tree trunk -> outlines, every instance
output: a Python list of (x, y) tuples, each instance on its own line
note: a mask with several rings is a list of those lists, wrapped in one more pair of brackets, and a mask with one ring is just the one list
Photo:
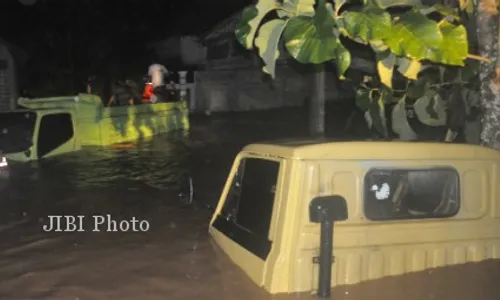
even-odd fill
[(309, 128), (310, 134), (314, 137), (324, 137), (325, 131), (325, 71), (323, 66), (322, 66), (313, 72), (313, 83), (311, 91), (312, 93), (310, 100), (309, 107)]
[(482, 125), (481, 140), (481, 144), (485, 146), (500, 150), (500, 67), (497, 66), (499, 52), (498, 41), (499, 34), (498, 29), (499, 18), (495, 0), (479, 0), (477, 7), (477, 31), (479, 54), (483, 57), (489, 59), (491, 63), (482, 63), (479, 75), (481, 84), (480, 86), (481, 104), (483, 111), (483, 115), (481, 121)]

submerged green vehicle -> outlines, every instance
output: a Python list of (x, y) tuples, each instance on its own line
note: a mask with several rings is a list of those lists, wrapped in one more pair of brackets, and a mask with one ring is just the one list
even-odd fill
[(20, 98), (17, 103), (24, 109), (8, 112), (0, 113), (0, 148), (4, 153), (8, 160), (19, 161), (30, 161), (80, 150), (84, 146), (105, 146), (148, 139), (158, 134), (179, 130), (189, 130), (189, 113), (187, 101), (183, 100), (175, 102), (107, 107), (103, 105), (99, 96), (87, 94), (80, 94), (76, 96), (32, 99)]

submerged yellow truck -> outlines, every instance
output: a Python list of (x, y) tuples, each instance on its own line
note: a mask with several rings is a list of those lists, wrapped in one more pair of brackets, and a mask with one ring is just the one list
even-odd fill
[[(340, 142), (321, 140), (286, 140), (248, 145), (237, 155), (209, 227), (210, 234), (215, 242), (230, 259), (244, 271), (253, 282), (271, 294), (290, 293), (315, 293), (322, 298), (329, 297), (331, 286), (342, 286), (346, 293), (355, 285), (388, 277), (402, 278), (409, 275), (438, 269), (500, 258), (500, 152), (480, 146), (456, 144), (407, 142)], [(434, 286), (423, 286), (419, 291), (420, 299), (434, 299), (432, 295), (439, 283)]]
[(79, 150), (84, 146), (104, 146), (126, 142), (131, 142), (150, 138), (154, 135), (178, 130), (189, 130), (189, 113), (188, 106), (185, 100), (175, 102), (107, 107), (103, 105), (99, 96), (88, 94), (80, 94), (75, 96), (33, 99), (19, 99), (18, 103), (23, 109), (11, 112), (0, 113), (0, 148), (4, 152), (7, 159), (17, 161), (30, 161)]

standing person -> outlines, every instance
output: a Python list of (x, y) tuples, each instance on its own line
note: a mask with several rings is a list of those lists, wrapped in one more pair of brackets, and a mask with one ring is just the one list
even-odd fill
[(125, 80), (125, 85), (127, 90), (132, 97), (132, 100), (133, 104), (141, 104), (140, 98), (141, 100), (141, 94), (140, 92), (139, 87), (136, 81), (130, 79), (126, 79), (128, 80)]
[(147, 104), (152, 103), (152, 97), (154, 96), (153, 89), (154, 91), (152, 83), (150, 80), (148, 80), (145, 85), (144, 91), (142, 95), (142, 103)]
[(139, 96), (137, 85), (134, 81), (130, 80), (126, 80), (124, 81), (119, 81), (114, 84), (113, 89), (113, 94), (108, 103), (108, 106), (113, 105), (117, 105), (121, 106), (126, 105), (133, 105), (138, 102)]
[(145, 89), (144, 90), (142, 99), (143, 103), (155, 103), (158, 101), (158, 97), (154, 93), (155, 88), (159, 87), (164, 85), (164, 77), (168, 74), (168, 70), (164, 66), (160, 64), (153, 64), (149, 66), (148, 74), (150, 81), (146, 83)]
[(96, 76), (92, 75), (89, 75), (85, 83), (86, 89), (86, 93), (89, 94), (93, 94), (95, 91), (94, 87), (96, 79)]

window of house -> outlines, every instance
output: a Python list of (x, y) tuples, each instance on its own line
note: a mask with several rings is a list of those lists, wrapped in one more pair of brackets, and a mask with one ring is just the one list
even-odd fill
[(237, 174), (234, 176), (232, 184), (223, 208), (220, 214), (214, 223), (214, 227), (254, 254), (265, 260), (271, 248), (271, 241), (269, 241), (269, 231), (272, 217), (275, 198), (276, 186), (278, 178), (280, 163), (275, 161), (253, 158), (244, 158), (240, 163)]
[(66, 113), (55, 114), (47, 115), (43, 116), (40, 123), (37, 146), (37, 153), (39, 158), (41, 158), (52, 151), (70, 140), (74, 136), (74, 132), (72, 118), (70, 114)]
[(460, 195), (459, 176), (455, 169), (449, 168), (430, 168), (428, 169), (372, 169), (366, 174), (364, 182), (364, 211), (367, 218), (371, 220), (421, 219), (426, 218), (446, 218), (454, 216), (458, 213), (460, 205)]

